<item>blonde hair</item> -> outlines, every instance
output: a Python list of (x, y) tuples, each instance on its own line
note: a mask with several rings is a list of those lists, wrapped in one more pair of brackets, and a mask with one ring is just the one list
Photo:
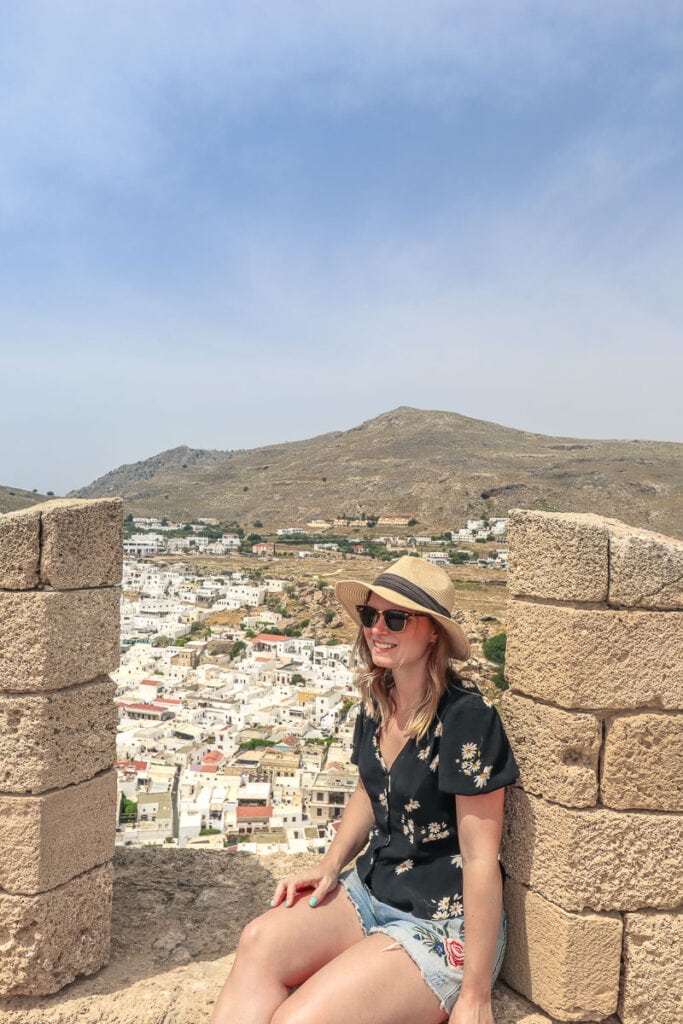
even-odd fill
[[(435, 716), (439, 702), (448, 685), (449, 679), (453, 674), (451, 667), (450, 642), (445, 631), (437, 621), (431, 620), (437, 639), (430, 649), (426, 666), (427, 684), (425, 695), (414, 711), (404, 730), (406, 735), (420, 741), (427, 732)], [(379, 667), (374, 664), (369, 646), (361, 627), (353, 647), (353, 664), (357, 671), (356, 682), (361, 694), (366, 714), (380, 721), (380, 726), (384, 727), (395, 710), (396, 706), (392, 691), (395, 685), (391, 670)]]

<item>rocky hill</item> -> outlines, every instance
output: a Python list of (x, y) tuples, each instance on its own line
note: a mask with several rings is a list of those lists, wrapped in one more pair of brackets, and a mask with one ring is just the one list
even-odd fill
[(0, 514), (13, 511), (49, 500), (48, 496), (41, 494), (36, 491), (28, 491), (23, 489), (0, 486)]
[(562, 438), (525, 432), (451, 413), (400, 407), (343, 432), (333, 432), (302, 441), (240, 451), (210, 451), (179, 447), (135, 464), (120, 467), (74, 493), (83, 498), (123, 494), (128, 512), (179, 517), (210, 516), (249, 524), (260, 519), (265, 529), (286, 523), (299, 524), (312, 518), (396, 513), (415, 516), (424, 527), (445, 529), (487, 509), (492, 514), (505, 514), (511, 506), (563, 511), (593, 511), (673, 535), (683, 535), (683, 445), (669, 442)]

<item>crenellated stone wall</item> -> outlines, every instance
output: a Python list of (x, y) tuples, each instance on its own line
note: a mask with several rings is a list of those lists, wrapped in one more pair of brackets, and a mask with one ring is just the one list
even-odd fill
[(97, 971), (108, 960), (109, 950), (116, 806), (114, 686), (107, 674), (119, 664), (119, 589), (122, 567), (122, 502), (119, 498), (94, 501), (57, 500), (0, 517), (0, 995), (40, 995), (55, 992), (79, 975)]
[(683, 542), (590, 515), (555, 514), (516, 510), (511, 512), (508, 632), (506, 675), (511, 685), (501, 708), (521, 771), (521, 781), (508, 792), (503, 852), (507, 872), (508, 950), (502, 976), (507, 983), (556, 1021), (609, 1021), (625, 1024), (679, 1024), (683, 1019), (683, 555)]
[[(511, 685), (501, 709), (521, 770), (521, 782), (508, 792), (503, 850), (507, 878), (508, 954), (493, 1000), (496, 1024), (551, 1024), (574, 1020), (632, 1024), (678, 1024), (683, 1018), (683, 585), (683, 543), (593, 516), (517, 511), (511, 514), (507, 675)], [(109, 673), (118, 663), (119, 592), (122, 558), (122, 502), (106, 501), (57, 501), (0, 517), (0, 1019), (3, 1024), (155, 1024), (161, 1019), (190, 1024), (208, 1020), (214, 999), (229, 968), (240, 927), (262, 910), (272, 889), (271, 863), (201, 852), (150, 850), (117, 852), (118, 884), (111, 963), (101, 971), (109, 956), (116, 793), (114, 772), (116, 712)], [(278, 863), (274, 873), (288, 873), (297, 863)]]

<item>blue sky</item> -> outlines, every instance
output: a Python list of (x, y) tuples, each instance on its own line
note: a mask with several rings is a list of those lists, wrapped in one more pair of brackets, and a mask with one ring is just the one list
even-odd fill
[(244, 448), (344, 429), (399, 405), (446, 410), (552, 435), (682, 440), (683, 298), (683, 7), (675, 2), (395, 0), (204, 2), (29, 1), (4, 5), (0, 53), (0, 370), (2, 377), (0, 483), (63, 493), (112, 469), (171, 447)]

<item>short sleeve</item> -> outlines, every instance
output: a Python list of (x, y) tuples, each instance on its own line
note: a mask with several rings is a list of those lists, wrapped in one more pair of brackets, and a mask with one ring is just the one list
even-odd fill
[(356, 717), (352, 745), (352, 750), (350, 758), (351, 763), (355, 765), (359, 764), (360, 750), (365, 720), (365, 714), (362, 705)]
[(489, 700), (477, 692), (471, 692), (448, 708), (444, 717), (439, 757), (439, 789), (445, 792), (469, 796), (493, 791), (513, 783), (519, 776), (518, 768), (501, 720), (496, 708)]

